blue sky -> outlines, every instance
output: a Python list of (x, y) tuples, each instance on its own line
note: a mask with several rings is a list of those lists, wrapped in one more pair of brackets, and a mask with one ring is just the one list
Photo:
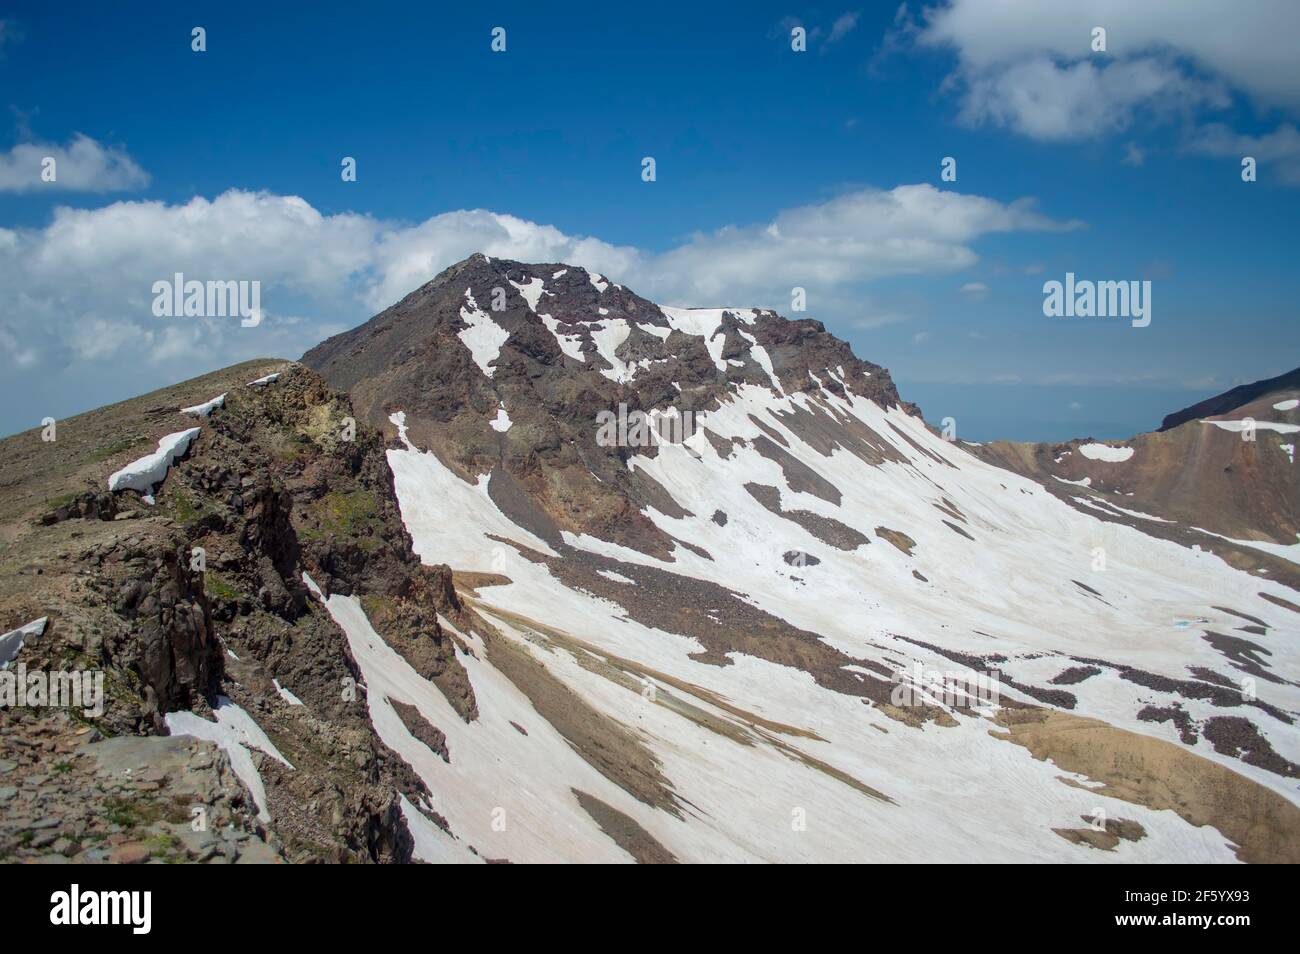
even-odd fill
[[(357, 324), (471, 250), (585, 263), (666, 304), (789, 306), (789, 287), (807, 287), (809, 310), (865, 358), (886, 366), (932, 422), (951, 415), (968, 439), (1120, 437), (1157, 426), (1163, 414), (1240, 382), (1276, 375), (1300, 363), (1295, 254), (1300, 194), (1300, 78), (1293, 66), (1297, 4), (1171, 2), (1048, 4), (956, 0), (935, 4), (682, 6), (496, 5), (484, 10), (395, 4), (138, 4), (128, 18), (102, 4), (9, 4), (0, 17), (0, 343), (0, 434), (19, 430), (255, 355), (296, 356), (324, 335)], [(232, 321), (154, 318), (148, 286), (181, 269), (194, 278), (260, 279), (267, 321), (253, 329)], [(1152, 280), (1152, 323), (1044, 317), (1042, 283), (1070, 271), (1094, 280)], [(39, 183), (38, 159), (58, 156), (61, 183)], [(1241, 182), (1240, 157), (1258, 156), (1258, 182)], [(1089, 49), (1093, 25), (1107, 27), (1107, 53)], [(340, 181), (341, 157), (357, 158), (357, 182)], [(942, 157), (957, 159), (957, 182), (940, 181)], [(790, 50), (793, 26), (808, 31), (807, 52)], [(207, 29), (207, 52), (191, 51), (192, 27)], [(506, 52), (490, 51), (492, 27), (506, 28)], [(641, 157), (655, 157), (657, 181), (641, 181)]]

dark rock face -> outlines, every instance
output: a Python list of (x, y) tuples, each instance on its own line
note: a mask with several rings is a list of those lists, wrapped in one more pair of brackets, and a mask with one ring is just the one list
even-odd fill
[(1168, 431), (1186, 422), (1200, 418), (1226, 414), (1251, 402), (1262, 396), (1286, 389), (1300, 388), (1300, 367), (1283, 375), (1235, 387), (1225, 392), (1168, 415), (1162, 421), (1159, 431)]
[[(886, 369), (859, 360), (817, 321), (786, 319), (762, 309), (723, 312), (712, 337), (721, 340), (720, 369), (709, 352), (705, 337), (680, 330), (660, 307), (628, 290), (575, 267), (557, 263), (529, 265), (475, 255), (451, 267), (363, 325), (323, 342), (303, 356), (303, 362), (350, 396), (359, 416), (392, 438), (397, 433), (389, 414), (404, 412), (410, 440), (464, 475), (499, 472), (508, 477), (512, 494), (526, 497), (554, 529), (594, 535), (662, 557), (671, 553), (673, 542), (641, 513), (647, 504), (662, 509), (672, 500), (642, 472), (627, 467), (632, 454), (656, 455), (657, 447), (608, 446), (597, 439), (600, 413), (665, 411), (672, 408), (703, 423), (738, 384), (775, 388), (755, 349), (764, 349), (779, 387), (787, 393), (818, 389), (814, 377), (830, 389), (920, 413), (901, 401)], [(504, 335), (499, 352), (481, 369), (460, 336), (476, 306)], [(597, 338), (619, 320), (628, 322), (627, 337), (612, 352), (630, 373), (600, 355)], [(502, 433), (488, 425), (503, 404), (512, 426)], [(838, 499), (836, 488), (818, 485), (820, 494)], [(557, 335), (565, 338), (581, 360), (566, 352)], [(781, 449), (767, 440), (768, 453), (778, 457)]]
[(142, 573), (121, 583), (114, 596), (113, 609), (127, 624), (127, 628), (105, 643), (106, 656), (134, 672), (143, 683), (146, 700), (154, 704), (158, 713), (191, 708), (211, 692), (222, 669), (221, 655), (203, 589), (202, 579), (190, 573), (183, 562), (182, 549), (165, 546), (128, 556), (128, 564)]

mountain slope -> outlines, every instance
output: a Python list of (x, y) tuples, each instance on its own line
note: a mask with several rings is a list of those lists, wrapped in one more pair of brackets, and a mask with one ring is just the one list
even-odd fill
[[(1192, 421), (1129, 449), (1058, 452), (1050, 466), (1132, 467), (1133, 486), (1082, 487), (1039, 472), (1043, 451), (942, 441), (898, 395), (885, 369), (859, 360), (819, 325), (752, 309), (664, 309), (584, 269), (470, 257), (365, 324), (312, 350), (303, 362), (255, 361), (60, 423), (53, 442), (33, 431), (0, 441), (0, 665), (101, 672), (107, 694), (101, 715), (54, 708), (0, 707), (0, 855), (17, 860), (434, 861), (1299, 861), (1300, 615), (1291, 552), (1250, 521), (1286, 519), (1286, 507), (1203, 505), (1195, 526), (1120, 504), (1161, 473), (1177, 440), (1224, 459), (1242, 441), (1232, 428)], [(1252, 494), (1271, 485), (1277, 448), (1257, 440), (1233, 466), (1250, 469)], [(1246, 545), (1205, 532), (1214, 519), (1239, 521)], [(653, 441), (635, 415), (653, 415)], [(194, 832), (195, 807), (213, 823)]]
[(1164, 428), (1123, 441), (1100, 443), (1087, 439), (1054, 444), (993, 443), (971, 448), (978, 456), (1038, 480), (1044, 488), (1071, 505), (1167, 539), (1212, 550), (1242, 569), (1300, 588), (1296, 564), (1300, 557), (1300, 472), (1295, 465), (1295, 447), (1300, 430), (1300, 371), (1236, 389), (1165, 418)]
[[(515, 860), (1104, 860), (1294, 860), (1300, 820), (1295, 798), (1300, 614), (1293, 588), (1185, 542), (1158, 538), (1066, 500), (930, 431), (880, 368), (858, 360), (819, 326), (749, 309), (663, 309), (573, 265), (525, 265), (476, 256), (448, 270), (381, 315), (303, 356), (385, 435), (402, 517), (424, 562), (450, 564), (465, 612), (452, 630), (479, 707), (476, 720), (451, 721), (446, 701), (372, 640), (364, 607), (339, 594), (327, 598), (367, 680), (445, 729), (449, 762), (418, 742), (389, 705), (370, 704), (381, 738), (420, 773), (453, 833), (490, 855)], [(601, 442), (600, 420), (624, 402), (630, 410), (696, 414), (694, 432), (647, 446)], [(416, 821), (411, 833), (427, 858), (470, 860), (454, 841)], [(970, 669), (1000, 674), (997, 705), (949, 690)], [(1089, 828), (1099, 809), (1110, 823)]]

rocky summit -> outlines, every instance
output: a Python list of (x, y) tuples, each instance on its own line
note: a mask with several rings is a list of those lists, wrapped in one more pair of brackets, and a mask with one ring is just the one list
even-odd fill
[(571, 263), (528, 264), (473, 254), (358, 327), (322, 342), (297, 361), (256, 360), (59, 422), (56, 440), (35, 430), (0, 441), (0, 694), (0, 844), (5, 860), (264, 862), (1150, 861), (1154, 862), (1300, 861), (1300, 608), (1294, 454), (1300, 402), (1294, 374), (1226, 394), (1127, 441), (979, 445), (948, 438), (900, 396), (887, 370), (858, 358), (818, 322), (747, 307), (669, 308)]

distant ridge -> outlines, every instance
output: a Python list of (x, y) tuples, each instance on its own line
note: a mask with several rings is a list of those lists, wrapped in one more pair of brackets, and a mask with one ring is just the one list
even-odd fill
[(1159, 431), (1168, 431), (1192, 419), (1225, 414), (1264, 395), (1277, 390), (1300, 387), (1300, 367), (1279, 376), (1236, 387), (1166, 416), (1163, 420)]

